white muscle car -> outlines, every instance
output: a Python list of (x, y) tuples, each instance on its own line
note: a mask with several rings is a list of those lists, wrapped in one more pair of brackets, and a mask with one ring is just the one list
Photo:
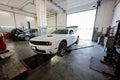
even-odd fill
[(52, 33), (53, 34), (49, 34), (41, 36), (40, 36), (30, 39), (30, 45), (33, 51), (40, 54), (53, 54), (57, 53), (59, 56), (63, 56), (65, 54), (66, 50), (66, 48), (75, 43), (77, 44), (79, 40), (79, 36), (76, 35), (73, 29), (59, 29), (61, 30), (57, 30)]

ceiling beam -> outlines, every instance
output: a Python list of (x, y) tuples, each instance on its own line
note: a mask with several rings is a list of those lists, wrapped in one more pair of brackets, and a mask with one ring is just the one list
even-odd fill
[(96, 9), (97, 5), (97, 3), (90, 3), (92, 4), (87, 5), (89, 4), (86, 5), (73, 8), (70, 9), (65, 12), (68, 14), (73, 14), (74, 13), (86, 11)]
[(36, 15), (37, 14), (33, 13), (23, 10), (16, 8), (8, 6), (9, 5), (0, 4), (0, 10), (11, 12), (13, 12), (19, 14), (28, 16), (35, 17)]
[(120, 0), (116, 0), (114, 8), (115, 7), (120, 3)]
[(51, 0), (47, 0), (46, 3), (47, 7), (48, 7), (55, 10), (56, 12), (65, 13), (65, 10), (59, 6)]
[(35, 5), (34, 4), (34, 0), (33, 1), (27, 0), (23, 2), (23, 4), (18, 8), (22, 9), (29, 4)]
[(29, 4), (35, 5), (31, 2), (29, 2), (25, 4), (19, 9), (22, 9)]
[(8, 0), (7, 5), (12, 1), (10, 0)]

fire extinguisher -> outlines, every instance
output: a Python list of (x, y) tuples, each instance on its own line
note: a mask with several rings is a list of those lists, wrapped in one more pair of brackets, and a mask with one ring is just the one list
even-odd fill
[(6, 45), (5, 40), (3, 35), (4, 34), (0, 32), (0, 51), (6, 50)]

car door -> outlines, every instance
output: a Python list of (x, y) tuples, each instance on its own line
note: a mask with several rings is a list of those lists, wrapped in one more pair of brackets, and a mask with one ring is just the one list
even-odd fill
[(68, 40), (68, 45), (70, 45), (74, 43), (75, 41), (75, 35), (73, 30), (71, 30), (69, 31)]

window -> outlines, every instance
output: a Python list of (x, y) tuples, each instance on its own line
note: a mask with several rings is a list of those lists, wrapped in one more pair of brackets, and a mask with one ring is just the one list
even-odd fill
[(69, 34), (74, 34), (74, 31), (72, 30), (70, 30)]

